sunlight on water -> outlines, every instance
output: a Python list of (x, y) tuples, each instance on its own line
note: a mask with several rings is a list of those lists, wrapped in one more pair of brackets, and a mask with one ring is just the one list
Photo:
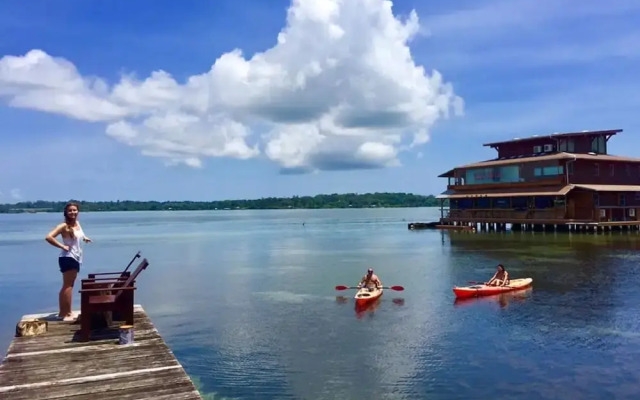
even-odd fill
[(333, 298), (329, 296), (321, 296), (306, 294), (295, 293), (283, 291), (262, 292), (254, 292), (254, 295), (263, 300), (274, 302), (279, 302), (299, 304), (310, 301), (326, 300), (330, 300)]
[[(82, 213), (83, 226), (95, 242), (87, 246), (81, 274), (122, 268), (139, 249), (151, 264), (139, 279), (136, 297), (206, 398), (225, 399), (448, 399), (453, 398), (512, 399), (636, 399), (638, 394), (640, 347), (639, 284), (640, 234), (627, 232), (608, 234), (475, 233), (407, 230), (407, 223), (437, 220), (439, 209), (397, 209)], [(61, 217), (53, 214), (0, 215), (0, 247), (3, 251), (0, 280), (0, 344), (7, 348), (17, 319), (23, 314), (54, 310), (60, 277), (56, 261), (58, 250), (44, 243), (44, 236)], [(513, 278), (532, 277), (533, 287), (517, 292), (469, 300), (454, 300), (452, 287), (489, 279), (498, 263), (504, 263)], [(385, 285), (403, 285), (404, 291), (386, 290), (380, 300), (366, 307), (355, 307), (352, 290), (336, 291), (335, 285), (355, 285), (369, 266), (375, 269)]]

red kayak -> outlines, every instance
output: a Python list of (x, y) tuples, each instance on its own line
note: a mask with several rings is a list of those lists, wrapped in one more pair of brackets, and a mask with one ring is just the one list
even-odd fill
[(381, 297), (383, 293), (383, 289), (374, 289), (371, 291), (367, 288), (362, 288), (357, 291), (354, 297), (355, 299), (356, 305), (361, 306), (372, 302)]
[(488, 286), (483, 284), (463, 287), (454, 286), (453, 291), (456, 297), (457, 298), (467, 298), (493, 295), (523, 289), (532, 285), (532, 278), (523, 278), (510, 280), (509, 286)]

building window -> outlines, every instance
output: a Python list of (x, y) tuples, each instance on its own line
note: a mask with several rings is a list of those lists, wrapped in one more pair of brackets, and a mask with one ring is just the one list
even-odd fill
[(635, 192), (635, 196), (634, 196), (636, 201), (640, 201), (640, 192)]
[(533, 152), (534, 154), (541, 153), (542, 151), (542, 146), (538, 145), (539, 146), (533, 146)]
[(567, 164), (567, 170), (569, 175), (573, 175), (574, 173), (574, 163), (572, 162)]
[(591, 151), (598, 154), (606, 154), (606, 142), (604, 136), (597, 136), (592, 139), (591, 147)]
[(594, 166), (595, 169), (594, 174), (595, 176), (599, 176), (600, 171), (599, 166), (599, 164), (598, 163), (594, 164)]
[(615, 170), (615, 164), (610, 164), (610, 176), (614, 176)]
[(537, 209), (541, 209), (552, 208), (554, 204), (554, 198), (550, 196), (536, 196), (534, 199), (535, 208)]
[(458, 202), (458, 209), (472, 209), (473, 207), (473, 199), (467, 198), (463, 198), (465, 199), (459, 199)]
[(548, 167), (544, 167), (542, 173), (546, 176), (556, 175), (560, 175), (564, 173), (563, 170), (563, 166), (550, 166)]
[(511, 198), (511, 207), (514, 209), (522, 211), (526, 211), (528, 207), (528, 197), (515, 197)]
[(572, 139), (567, 139), (563, 140), (558, 141), (558, 151), (561, 152), (569, 152), (571, 153), (575, 151), (575, 141)]
[(619, 194), (619, 205), (624, 207), (625, 205), (626, 207), (626, 196), (623, 192), (622, 194)]
[(595, 206), (599, 206), (600, 205), (599, 200), (599, 195), (597, 192), (593, 194), (593, 201)]
[(567, 141), (565, 140), (560, 140), (558, 144), (558, 151), (561, 152), (566, 152), (567, 150)]
[(476, 208), (481, 209), (490, 209), (491, 207), (491, 199), (487, 197), (483, 197), (481, 198), (477, 198), (476, 201)]
[(548, 166), (546, 167), (538, 167), (534, 168), (534, 176), (536, 177), (547, 176), (551, 176), (562, 175), (564, 172), (564, 167), (562, 166)]
[(509, 198), (494, 198), (493, 203), (493, 208), (501, 208), (506, 209), (511, 207), (510, 200)]
[(467, 184), (477, 184), (500, 183), (511, 183), (520, 181), (520, 168), (517, 166), (492, 167), (471, 169), (465, 171), (466, 179)]

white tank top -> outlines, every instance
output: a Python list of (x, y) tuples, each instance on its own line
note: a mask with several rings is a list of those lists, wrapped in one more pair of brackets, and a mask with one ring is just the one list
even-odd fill
[(83, 257), (81, 243), (84, 237), (84, 233), (80, 225), (74, 228), (74, 236), (76, 237), (71, 238), (63, 237), (63, 244), (69, 246), (69, 251), (62, 250), (59, 257), (71, 257), (80, 263), (82, 263)]

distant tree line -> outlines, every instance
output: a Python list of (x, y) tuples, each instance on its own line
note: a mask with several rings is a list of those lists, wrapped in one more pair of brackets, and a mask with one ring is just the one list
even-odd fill
[[(169, 210), (216, 210), (257, 209), (318, 209), (341, 208), (367, 208), (428, 207), (437, 206), (441, 203), (432, 195), (427, 196), (408, 193), (368, 193), (366, 194), (334, 194), (310, 196), (295, 196), (287, 198), (273, 197), (249, 200), (193, 201), (101, 201), (93, 202), (78, 200), (70, 200), (79, 204), (82, 211), (146, 211)], [(67, 202), (40, 201), (20, 202), (13, 204), (0, 204), (0, 213), (41, 212), (61, 212)]]

